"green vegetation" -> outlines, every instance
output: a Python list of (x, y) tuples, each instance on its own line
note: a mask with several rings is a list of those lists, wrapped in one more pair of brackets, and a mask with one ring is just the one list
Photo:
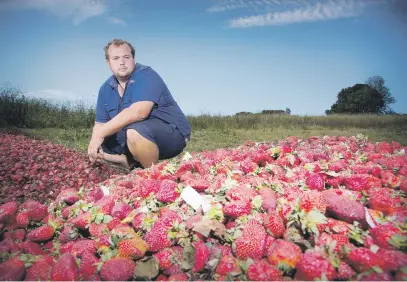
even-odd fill
[[(296, 136), (300, 138), (306, 138), (311, 136), (336, 135), (352, 136), (361, 133), (367, 136), (374, 141), (397, 141), (407, 146), (407, 115), (377, 115), (373, 114), (355, 115), (302, 116), (283, 114), (243, 114), (230, 116), (210, 115), (188, 116), (193, 132), (191, 140), (186, 149), (191, 152), (196, 152), (239, 145), (248, 140), (259, 142), (269, 142), (291, 136)], [(0, 124), (3, 128), (8, 127), (18, 128), (33, 137), (49, 139), (56, 143), (61, 143), (69, 147), (85, 152), (91, 135), (91, 128), (94, 122), (95, 114), (94, 109), (87, 108), (80, 103), (76, 105), (54, 105), (44, 100), (28, 99), (18, 90), (9, 88), (0, 88)]]

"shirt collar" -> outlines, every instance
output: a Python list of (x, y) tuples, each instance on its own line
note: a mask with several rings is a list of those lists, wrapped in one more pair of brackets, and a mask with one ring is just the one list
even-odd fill
[[(110, 78), (109, 83), (112, 88), (116, 89), (118, 85), (118, 82), (115, 76), (113, 74)], [(133, 77), (134, 74), (138, 66), (137, 62), (136, 65), (134, 69), (130, 75), (128, 82), (129, 84), (133, 84), (135, 81)]]

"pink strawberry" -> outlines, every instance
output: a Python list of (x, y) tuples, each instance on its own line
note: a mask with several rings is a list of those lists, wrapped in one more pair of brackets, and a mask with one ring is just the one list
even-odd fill
[(58, 281), (75, 281), (79, 280), (79, 269), (75, 259), (71, 254), (65, 252), (53, 266), (51, 272), (51, 280)]
[(173, 202), (178, 198), (180, 194), (178, 191), (178, 183), (174, 181), (170, 180), (163, 180), (160, 185), (160, 189), (158, 192), (156, 196), (158, 200), (165, 203), (169, 203)]
[(203, 271), (206, 263), (208, 261), (210, 254), (210, 252), (208, 248), (205, 244), (204, 242), (200, 241), (199, 242), (195, 242), (192, 244), (195, 250), (194, 256), (195, 258), (194, 265), (192, 269), (193, 274), (194, 273)]
[(296, 266), (300, 259), (302, 252), (299, 246), (289, 241), (284, 240), (280, 239), (276, 239), (266, 252), (268, 260), (270, 264), (278, 267), (282, 271), (286, 272), (296, 267)]
[(163, 270), (170, 268), (171, 266), (180, 261), (181, 261), (182, 257), (182, 248), (178, 246), (174, 247), (168, 248), (162, 250), (158, 252), (153, 255), (157, 260), (159, 264), (160, 269)]
[(21, 228), (27, 228), (30, 222), (30, 218), (28, 214), (28, 212), (19, 212), (16, 217), (16, 224)]
[(352, 276), (353, 278), (356, 274), (356, 273), (347, 263), (342, 261), (340, 264), (338, 269), (336, 278), (340, 280), (352, 280)]
[(320, 191), (324, 190), (325, 184), (324, 179), (320, 174), (316, 173), (311, 173), (306, 179), (306, 185), (311, 189)]
[(97, 265), (94, 265), (99, 262), (99, 260), (94, 254), (90, 253), (84, 253), (81, 258), (79, 270), (80, 275), (83, 281), (84, 280), (90, 281), (89, 280), (89, 278), (97, 273)]
[(165, 223), (161, 221), (157, 221), (153, 226), (151, 230), (147, 232), (145, 236), (145, 240), (149, 247), (149, 251), (156, 252), (172, 246), (173, 242), (174, 242), (174, 238), (170, 238), (169, 235), (170, 227), (168, 227)]
[(36, 242), (42, 242), (50, 240), (54, 235), (54, 228), (49, 225), (43, 225), (31, 231), (27, 234), (27, 240), (33, 241)]
[(295, 280), (304, 280), (308, 281), (312, 280), (321, 279), (331, 281), (336, 278), (336, 271), (329, 260), (325, 259), (322, 255), (317, 252), (311, 252), (306, 252), (302, 254), (300, 259), (296, 266), (297, 270), (296, 269)]
[(42, 249), (41, 247), (42, 246), (37, 243), (29, 241), (25, 241), (23, 244), (22, 248), (24, 252), (25, 253), (33, 255), (44, 255), (45, 253)]
[(120, 203), (116, 203), (114, 207), (112, 208), (111, 215), (112, 217), (116, 217), (120, 219), (121, 220), (123, 220), (133, 209), (130, 205), (122, 202), (118, 202)]
[(263, 218), (264, 222), (263, 223), (267, 233), (271, 235), (275, 238), (279, 238), (284, 234), (285, 230), (285, 226), (283, 220), (276, 211), (269, 211), (266, 215), (265, 213)]
[(11, 222), (14, 218), (18, 208), (18, 204), (16, 201), (12, 201), (4, 204), (0, 206), (0, 223), (6, 223)]
[(0, 263), (0, 281), (20, 281), (24, 278), (26, 271), (24, 263), (20, 260), (18, 256), (10, 258), (9, 259), (5, 261)]
[(383, 248), (393, 250), (401, 249), (400, 250), (407, 248), (407, 236), (406, 232), (402, 232), (399, 228), (390, 223), (382, 225), (379, 225), (371, 229), (371, 235), (376, 245)]
[(52, 268), (54, 261), (53, 263), (53, 258), (49, 256), (43, 256), (45, 257), (41, 257), (34, 262), (28, 269), (26, 274), (25, 281), (49, 281)]
[(114, 207), (115, 203), (113, 197), (109, 195), (105, 196), (99, 200), (94, 204), (94, 207), (98, 207), (100, 212), (108, 215), (111, 214), (112, 208)]
[(27, 201), (23, 203), (20, 207), (21, 212), (22, 211), (26, 211), (31, 220), (39, 222), (40, 221), (45, 218), (48, 214), (47, 206), (46, 206), (42, 204), (37, 201), (31, 200), (27, 200)]
[(226, 275), (230, 273), (233, 274), (237, 275), (242, 273), (242, 271), (240, 267), (236, 258), (231, 255), (227, 255), (225, 256), (221, 256), (216, 268), (216, 273), (220, 275)]
[(250, 218), (247, 222), (243, 231), (242, 236), (236, 239), (233, 244), (233, 250), (237, 258), (242, 259), (252, 258), (253, 259), (258, 259), (262, 258), (264, 252), (265, 246), (265, 241), (267, 234), (263, 226), (256, 220)]
[(135, 264), (132, 260), (127, 258), (116, 257), (110, 259), (105, 263), (103, 265), (100, 271), (100, 276), (102, 280), (109, 281), (126, 281), (130, 279), (134, 274)]
[(236, 218), (243, 215), (248, 215), (251, 213), (252, 207), (251, 203), (249, 200), (243, 199), (245, 200), (238, 200), (226, 203), (223, 209), (224, 214), (233, 218)]
[(80, 239), (82, 240), (75, 241), (72, 247), (71, 253), (76, 257), (80, 257), (84, 254), (87, 253), (91, 254), (95, 254), (97, 250), (97, 245), (95, 241), (90, 239)]
[(282, 276), (280, 270), (278, 270), (275, 266), (271, 265), (265, 260), (259, 260), (261, 261), (256, 261), (249, 266), (247, 270), (247, 278), (252, 281), (277, 281), (282, 280)]

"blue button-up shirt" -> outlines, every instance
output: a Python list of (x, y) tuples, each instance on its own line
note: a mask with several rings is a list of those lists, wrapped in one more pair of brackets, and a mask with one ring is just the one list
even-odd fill
[(151, 67), (136, 63), (136, 66), (129, 79), (122, 97), (120, 97), (118, 90), (118, 82), (113, 74), (100, 88), (96, 108), (96, 122), (105, 123), (113, 118), (124, 109), (130, 107), (131, 104), (140, 101), (150, 101), (154, 103), (153, 108), (148, 118), (154, 118), (159, 119), (176, 127), (185, 138), (189, 139), (191, 132), (191, 127), (186, 117), (172, 96), (166, 85), (162, 79)]

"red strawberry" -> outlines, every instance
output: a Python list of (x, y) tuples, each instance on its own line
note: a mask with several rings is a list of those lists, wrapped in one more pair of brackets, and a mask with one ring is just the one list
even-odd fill
[(22, 211), (26, 211), (28, 214), (31, 220), (39, 222), (40, 221), (45, 218), (48, 214), (47, 206), (43, 205), (37, 201), (31, 200), (27, 200), (27, 201), (23, 203), (20, 207), (21, 212)]
[(264, 222), (263, 223), (267, 233), (271, 235), (275, 238), (279, 238), (284, 234), (285, 230), (285, 228), (283, 220), (276, 211), (269, 211), (266, 215), (265, 213), (263, 218)]
[(192, 269), (193, 274), (194, 273), (203, 271), (206, 263), (208, 261), (210, 254), (210, 252), (208, 248), (203, 241), (198, 241), (200, 242), (195, 242), (192, 244), (195, 250), (194, 256), (195, 262), (194, 260), (194, 265)]
[(352, 280), (352, 276), (353, 278), (356, 274), (356, 273), (347, 263), (343, 262), (341, 262), (338, 269), (336, 279), (343, 280)]
[(42, 242), (50, 240), (54, 235), (54, 228), (49, 225), (43, 225), (31, 231), (27, 234), (27, 240), (33, 241), (36, 242)]
[(218, 264), (216, 268), (216, 273), (220, 275), (225, 275), (229, 274), (236, 275), (243, 273), (240, 267), (236, 258), (231, 255), (227, 255), (225, 256), (221, 256)]
[(287, 272), (296, 267), (297, 264), (300, 259), (302, 252), (299, 246), (289, 241), (284, 240), (280, 239), (276, 239), (267, 251), (267, 256), (269, 263), (273, 265), (278, 267), (282, 271)]
[(119, 218), (115, 217), (113, 217), (111, 221), (107, 224), (107, 226), (109, 230), (113, 230), (114, 228), (120, 224), (121, 224), (121, 220)]
[(169, 276), (167, 281), (188, 281), (190, 280), (187, 274), (185, 273), (175, 273), (177, 274), (173, 274)]
[(355, 269), (360, 272), (366, 271), (370, 269), (375, 266), (376, 266), (380, 267), (383, 263), (382, 259), (376, 254), (374, 253), (369, 249), (362, 247), (360, 248), (354, 248), (347, 254), (346, 258), (346, 262)]
[(41, 257), (34, 262), (28, 269), (26, 274), (25, 281), (48, 281), (50, 280), (50, 276), (53, 264), (53, 258), (49, 256), (43, 256), (45, 257)]
[(0, 223), (6, 223), (11, 222), (14, 218), (18, 208), (18, 204), (16, 201), (12, 201), (4, 204), (0, 206)]
[(88, 239), (80, 239), (82, 240), (75, 241), (72, 247), (71, 253), (76, 257), (80, 257), (84, 254), (87, 253), (91, 254), (95, 254), (97, 250), (97, 244), (94, 240)]
[(333, 192), (327, 192), (333, 190), (331, 189), (324, 192), (324, 194), (327, 204), (327, 215), (336, 219), (342, 220), (349, 223), (353, 224), (354, 220), (360, 222), (362, 226), (366, 226), (366, 218), (365, 209), (363, 205), (359, 202), (348, 199), (346, 196), (340, 196)]
[(106, 263), (104, 263), (100, 271), (100, 276), (102, 280), (109, 281), (126, 281), (133, 277), (135, 267), (135, 263), (131, 259), (118, 257), (109, 259)]
[(331, 281), (336, 278), (336, 271), (329, 260), (325, 259), (322, 255), (316, 252), (305, 252), (301, 257), (299, 261), (296, 265), (296, 269), (295, 280), (305, 280), (309, 281), (312, 280), (321, 279)]
[(26, 271), (24, 263), (20, 260), (18, 256), (10, 258), (9, 259), (5, 261), (0, 263), (0, 281), (20, 281), (24, 278)]
[(79, 236), (78, 231), (76, 228), (68, 224), (66, 224), (61, 232), (58, 238), (61, 243), (66, 243), (70, 241), (75, 241), (78, 237)]
[(98, 223), (91, 223), (89, 226), (89, 232), (91, 236), (97, 238), (109, 233), (108, 224), (104, 223), (96, 224)]
[(401, 268), (395, 273), (394, 279), (395, 277), (395, 281), (407, 281), (407, 266), (405, 266)]
[(172, 246), (173, 242), (174, 242), (174, 238), (170, 238), (169, 235), (170, 227), (168, 227), (165, 223), (161, 221), (157, 221), (153, 226), (151, 230), (147, 232), (145, 236), (145, 240), (149, 247), (149, 251), (156, 252)]
[(58, 281), (75, 281), (79, 280), (79, 269), (75, 259), (71, 254), (65, 252), (53, 266), (51, 272), (51, 280)]
[(326, 245), (330, 246), (333, 244), (335, 244), (333, 251), (338, 253), (342, 250), (342, 246), (345, 245), (349, 244), (349, 240), (347, 236), (343, 234), (333, 234), (325, 233), (325, 232), (321, 234), (318, 241), (318, 245)]
[(89, 281), (89, 278), (97, 273), (97, 265), (94, 265), (99, 262), (99, 260), (94, 254), (90, 253), (84, 253), (81, 258), (79, 270), (80, 275), (83, 281), (84, 280)]
[(131, 206), (125, 203), (121, 202), (118, 203), (117, 202), (113, 208), (112, 207), (111, 215), (112, 217), (116, 217), (120, 219), (121, 220), (123, 220), (133, 209)]
[(252, 281), (277, 281), (282, 280), (282, 276), (280, 270), (275, 267), (276, 266), (270, 265), (266, 260), (262, 260), (260, 261), (256, 261), (249, 266), (247, 270), (247, 278)]
[(376, 142), (375, 147), (375, 151), (380, 154), (393, 154), (393, 148), (391, 144), (387, 142)]
[(305, 210), (303, 211), (308, 212), (314, 209), (315, 209), (319, 211), (323, 214), (325, 214), (327, 206), (327, 203), (325, 199), (324, 194), (318, 191), (312, 190), (308, 191), (305, 191), (302, 195), (300, 199), (300, 210)]
[(406, 232), (403, 232), (398, 228), (392, 224), (388, 223), (389, 224), (379, 225), (371, 229), (371, 235), (376, 245), (383, 248), (388, 249), (395, 250), (399, 249), (401, 250), (407, 248), (407, 241)]
[(320, 191), (324, 190), (325, 186), (324, 178), (321, 175), (317, 173), (311, 173), (306, 179), (306, 185), (311, 189)]
[(112, 208), (114, 207), (115, 203), (113, 197), (109, 195), (106, 195), (95, 203), (94, 206), (94, 207), (98, 207), (99, 209), (98, 211), (100, 212), (108, 215), (111, 214)]
[(384, 272), (379, 273), (374, 271), (369, 271), (371, 272), (362, 273), (358, 276), (358, 280), (361, 281), (393, 281), (391, 274)]
[(118, 245), (118, 256), (132, 259), (136, 260), (143, 257), (148, 249), (148, 245), (147, 244), (144, 240), (137, 236), (134, 236), (134, 238), (121, 240)]
[(44, 255), (45, 253), (42, 249), (41, 247), (42, 246), (37, 243), (29, 241), (26, 241), (21, 244), (23, 244), (22, 248), (24, 252), (25, 253), (33, 255)]
[(182, 248), (178, 246), (175, 247), (167, 248), (158, 252), (157, 253), (153, 255), (157, 260), (159, 264), (160, 269), (163, 270), (167, 269), (174, 265), (176, 263), (181, 261), (182, 257)]
[(252, 205), (250, 201), (251, 200), (238, 200), (226, 203), (223, 209), (224, 214), (233, 218), (236, 218), (243, 215), (248, 215), (250, 214), (252, 209)]
[(252, 258), (253, 259), (261, 259), (263, 255), (265, 247), (265, 242), (267, 234), (263, 226), (256, 220), (250, 218), (247, 222), (243, 231), (242, 236), (238, 238), (233, 242), (234, 252), (237, 258), (242, 259)]
[(24, 228), (26, 229), (28, 226), (30, 222), (30, 218), (28, 214), (28, 212), (19, 212), (16, 217), (16, 223), (19, 227)]
[(400, 195), (395, 194), (393, 189), (385, 188), (375, 188), (370, 190), (369, 191), (369, 208), (377, 210), (382, 212), (386, 215), (398, 210), (402, 210), (405, 208), (403, 204), (403, 200)]
[(349, 189), (355, 191), (360, 191), (367, 190), (369, 176), (364, 174), (357, 174), (346, 177), (344, 180), (344, 184), (348, 190)]
[(75, 227), (81, 230), (86, 230), (91, 222), (92, 218), (92, 214), (90, 212), (86, 212), (84, 213), (83, 213), (70, 220), (70, 223)]
[(169, 203), (173, 202), (178, 198), (180, 194), (178, 191), (178, 183), (174, 181), (170, 180), (163, 180), (160, 185), (160, 189), (158, 192), (156, 196), (158, 200), (165, 203)]

